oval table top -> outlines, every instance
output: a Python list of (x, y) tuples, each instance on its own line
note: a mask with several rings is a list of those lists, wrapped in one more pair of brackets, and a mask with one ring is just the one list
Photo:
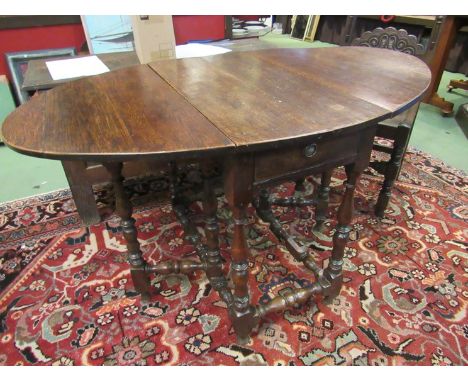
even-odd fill
[(405, 110), (421, 99), (430, 82), (431, 74), (426, 64), (418, 58), (390, 50), (360, 47), (277, 49), (243, 52), (235, 52), (214, 56), (162, 61), (127, 68), (70, 82), (36, 96), (9, 115), (3, 125), (4, 142), (14, 150), (29, 155), (55, 159), (97, 160), (128, 160), (162, 156), (166, 158), (187, 158), (233, 151), (259, 149), (278, 146), (282, 142), (347, 128), (364, 126), (390, 118)]

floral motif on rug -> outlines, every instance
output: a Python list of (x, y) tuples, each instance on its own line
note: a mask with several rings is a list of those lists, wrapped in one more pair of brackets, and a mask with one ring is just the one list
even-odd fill
[[(466, 175), (420, 152), (413, 151), (408, 154), (384, 219), (377, 219), (372, 212), (382, 178), (370, 172), (362, 176), (357, 187), (354, 219), (344, 261), (344, 284), (339, 296), (329, 303), (317, 298), (301, 308), (266, 317), (256, 329), (249, 343), (237, 346), (225, 305), (202, 273), (186, 276), (152, 277), (152, 299), (144, 304), (133, 288), (118, 218), (109, 213), (102, 223), (88, 228), (82, 227), (69, 191), (61, 191), (0, 205), (0, 365), (462, 365), (468, 364), (467, 277), (468, 205)], [(249, 263), (251, 300), (264, 302), (279, 294), (313, 281), (313, 276), (299, 265), (251, 210), (248, 234), (251, 253)], [(183, 240), (183, 232), (168, 202), (149, 198), (136, 206), (137, 226), (145, 257), (151, 263), (164, 259), (194, 257), (194, 249)], [(319, 264), (327, 265), (336, 213), (343, 190), (343, 170), (334, 172), (328, 219), (320, 232), (314, 231), (313, 208), (275, 208), (284, 226), (309, 248)], [(222, 254), (228, 264), (231, 235), (231, 216), (223, 199), (219, 198), (219, 216)], [(136, 198), (166, 189), (167, 180), (159, 178), (127, 185)], [(108, 187), (97, 190), (97, 201), (105, 206), (111, 198)], [(271, 190), (278, 195), (291, 195), (294, 185), (285, 184)], [(193, 203), (193, 216), (201, 226), (200, 204)], [(316, 179), (311, 177), (307, 183), (308, 193), (316, 187)]]

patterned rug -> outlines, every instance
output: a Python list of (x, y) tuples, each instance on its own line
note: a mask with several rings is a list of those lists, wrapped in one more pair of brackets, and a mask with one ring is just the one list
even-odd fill
[[(153, 277), (153, 300), (145, 305), (134, 291), (126, 262), (125, 249), (117, 218), (109, 212), (103, 224), (82, 228), (68, 189), (0, 205), (0, 365), (466, 365), (468, 360), (467, 281), (468, 266), (467, 247), (468, 229), (467, 176), (422, 153), (413, 150), (408, 155), (385, 218), (378, 220), (372, 212), (381, 180), (380, 176), (368, 172), (360, 179), (356, 195), (356, 212), (350, 241), (345, 251), (344, 284), (340, 295), (329, 306), (318, 300), (298, 309), (267, 317), (259, 326), (248, 345), (238, 346), (223, 304), (201, 273), (190, 276)], [(126, 184), (136, 202), (137, 226), (147, 261), (194, 256), (193, 248), (183, 242), (182, 233), (169, 204), (157, 196), (168, 187), (164, 177)], [(266, 226), (252, 214), (248, 231), (250, 248), (250, 290), (254, 301), (263, 302), (292, 288), (310, 284), (312, 277), (277, 242)], [(313, 232), (313, 209), (275, 208), (285, 227), (307, 245), (319, 263), (325, 265), (330, 251), (336, 210), (343, 190), (343, 171), (337, 169), (333, 178), (329, 217), (322, 232)], [(230, 216), (223, 198), (219, 198), (222, 255), (228, 260), (231, 235)], [(107, 211), (112, 192), (106, 187), (97, 190), (98, 203)], [(276, 194), (291, 195), (292, 185), (288, 184), (273, 189)], [(200, 206), (194, 203), (193, 217), (200, 222)], [(309, 178), (308, 193), (316, 186), (315, 179)]]

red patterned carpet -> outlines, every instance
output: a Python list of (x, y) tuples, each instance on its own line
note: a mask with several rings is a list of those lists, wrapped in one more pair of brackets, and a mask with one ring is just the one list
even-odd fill
[[(263, 322), (249, 344), (238, 346), (228, 320), (225, 307), (202, 275), (154, 278), (154, 293), (151, 303), (143, 304), (133, 290), (117, 219), (113, 215), (100, 225), (82, 228), (68, 191), (62, 191), (0, 205), (0, 365), (273, 365), (466, 365), (468, 360), (467, 279), (468, 204), (466, 176), (421, 153), (412, 152), (408, 156), (385, 219), (378, 221), (371, 212), (381, 178), (368, 173), (361, 178), (357, 192), (356, 215), (344, 265), (345, 282), (340, 296), (327, 306), (321, 301), (271, 317)], [(289, 288), (309, 283), (311, 278), (276, 241), (265, 225), (252, 217), (249, 230), (251, 290), (254, 301), (264, 301)], [(137, 208), (137, 224), (145, 253), (150, 260), (193, 255), (192, 248), (183, 242), (181, 229), (167, 203), (145, 201), (144, 195), (167, 187), (165, 179), (152, 179), (129, 187), (139, 204)], [(307, 210), (276, 208), (286, 228), (309, 244), (321, 264), (328, 256), (334, 219), (328, 220), (324, 233), (314, 236)], [(229, 214), (220, 198), (220, 217), (223, 250), (228, 248), (230, 237)], [(334, 215), (342, 190), (342, 171), (334, 174), (330, 217)], [(109, 189), (98, 190), (98, 199), (103, 205), (110, 199)], [(276, 193), (287, 194), (292, 189), (290, 185), (276, 188)], [(200, 207), (194, 205), (195, 218)]]

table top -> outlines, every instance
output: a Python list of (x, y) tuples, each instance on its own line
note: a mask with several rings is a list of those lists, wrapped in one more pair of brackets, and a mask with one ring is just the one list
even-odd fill
[(245, 150), (257, 150), (279, 147), (283, 141), (292, 141), (342, 129), (363, 127), (394, 116), (420, 100), (430, 81), (430, 72), (426, 64), (413, 56), (388, 50), (362, 47), (341, 47), (335, 48), (274, 49), (251, 52), (234, 52), (216, 56), (163, 61), (131, 67), (67, 83), (35, 97), (7, 117), (3, 127), (4, 142), (13, 149), (29, 155), (58, 159), (97, 160), (127, 160), (147, 158), (187, 158)]
[[(32, 91), (50, 89), (63, 83), (69, 82), (70, 80), (74, 80), (77, 78), (71, 79), (53, 80), (46, 65), (46, 61), (54, 61), (58, 60), (78, 58), (82, 55), (72, 57), (68, 56), (64, 57), (33, 60), (29, 61), (27, 69), (25, 73), (23, 82), (22, 89), (26, 91)], [(139, 64), (138, 58), (135, 52), (124, 52), (100, 54), (97, 55), (111, 71), (130, 66)]]

